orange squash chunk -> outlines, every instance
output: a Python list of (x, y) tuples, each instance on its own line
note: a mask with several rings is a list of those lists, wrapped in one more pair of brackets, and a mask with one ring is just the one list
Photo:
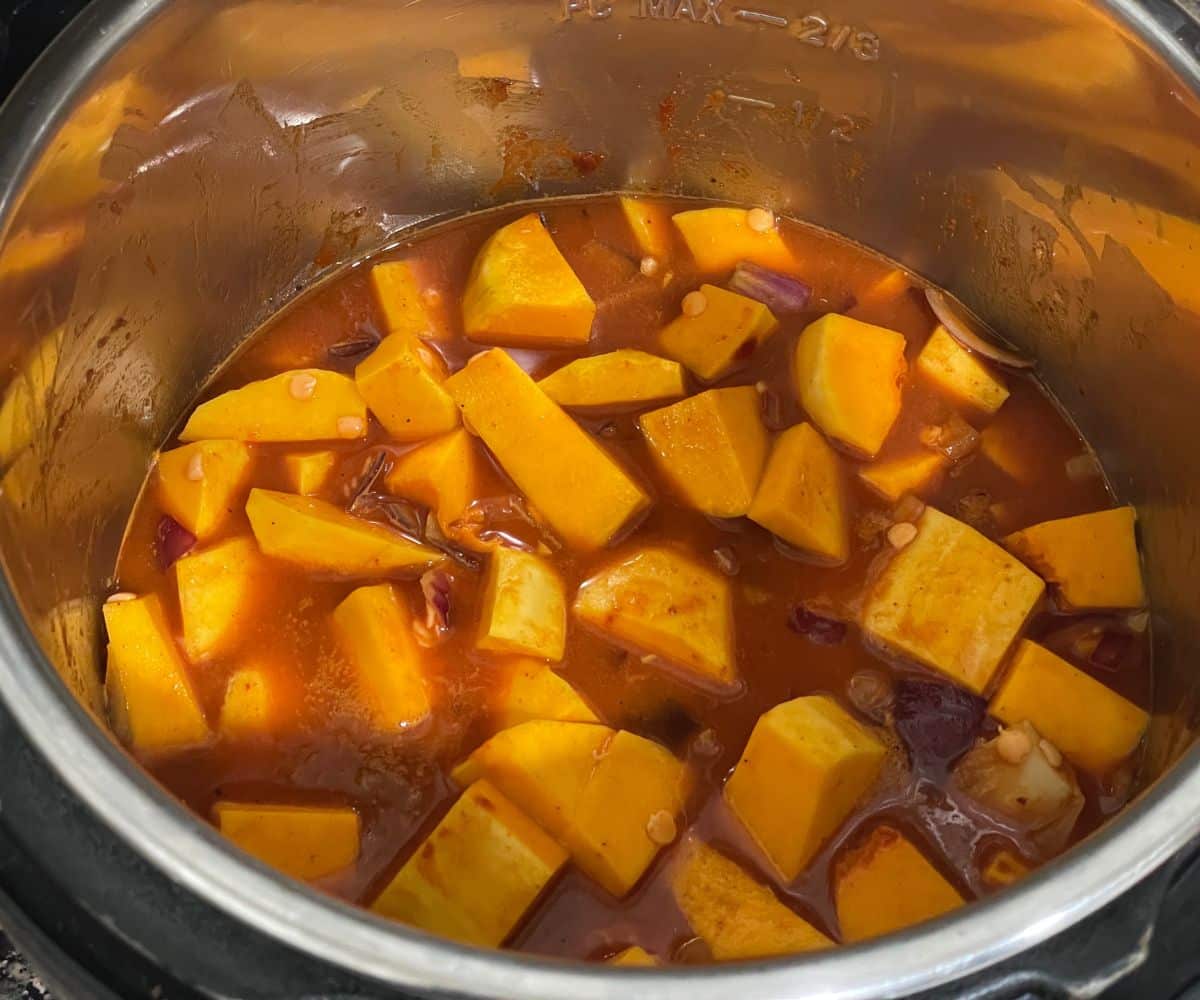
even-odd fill
[(567, 544), (584, 550), (599, 548), (651, 503), (650, 497), (623, 467), (539, 388), (533, 380), (502, 350), (490, 350), (477, 355), (446, 382), (446, 387), (459, 406), (470, 430), (488, 446), (501, 466), (546, 521)]
[(858, 472), (859, 478), (876, 493), (893, 503), (906, 494), (921, 496), (935, 490), (948, 463), (940, 453), (925, 451), (892, 459), (877, 461), (861, 467)]
[(1126, 506), (1109, 510), (1044, 522), (1011, 534), (1003, 542), (1011, 551), (1057, 587), (1062, 600), (1073, 609), (1137, 608), (1145, 604), (1146, 600), (1134, 528), (1136, 517), (1133, 507)]
[(866, 457), (874, 457), (884, 443), (900, 411), (901, 403), (900, 381), (906, 370), (904, 337), (896, 332), (836, 314), (828, 314), (805, 328), (798, 341), (794, 359), (794, 377), (800, 402), (814, 423), (826, 434)]
[(683, 396), (686, 391), (684, 372), (679, 363), (637, 350), (624, 349), (575, 360), (539, 381), (538, 385), (550, 398), (563, 407), (580, 409), (657, 403)]
[(312, 880), (333, 874), (352, 864), (359, 856), (360, 818), (353, 808), (241, 803), (221, 801), (214, 805), (213, 814), (221, 833), (249, 854), (297, 879)]
[(679, 212), (672, 216), (672, 220), (701, 272), (712, 274), (730, 271), (743, 259), (766, 267), (784, 271), (794, 271), (798, 263), (776, 227), (762, 233), (752, 229), (747, 222), (748, 209), (716, 207)]
[(835, 877), (834, 896), (844, 943), (854, 943), (892, 932), (942, 915), (962, 905), (964, 898), (925, 858), (916, 846), (891, 826), (879, 826), (872, 831), (865, 843), (854, 848), (839, 860)]
[(312, 496), (320, 493), (330, 478), (338, 459), (337, 453), (329, 450), (291, 454), (284, 457), (284, 466), (293, 488), (297, 494), (304, 496)]
[(693, 930), (708, 946), (717, 961), (749, 960), (795, 954), (832, 947), (832, 941), (780, 901), (768, 887), (759, 882), (737, 864), (698, 840), (690, 838), (674, 862), (670, 884), (677, 903)]
[[(725, 801), (786, 881), (794, 880), (875, 782), (884, 761), (885, 749), (880, 740), (826, 695), (805, 696), (776, 706), (760, 717), (724, 791)], [(796, 789), (796, 794), (780, 795), (782, 788)]]
[(505, 729), (533, 719), (575, 722), (600, 722), (599, 718), (570, 683), (545, 663), (528, 657), (514, 657), (506, 664), (498, 677), (493, 709), (497, 729)]
[(401, 455), (385, 479), (388, 492), (414, 500), (434, 511), (439, 525), (448, 536), (467, 542), (470, 538), (455, 525), (465, 515), (470, 504), (480, 498), (486, 474), (486, 460), (472, 435), (464, 429), (459, 428)]
[(1012, 727), (1027, 720), (1070, 760), (1086, 770), (1103, 775), (1129, 756), (1140, 741), (1150, 719), (1146, 712), (1041, 645), (1022, 639), (1005, 676), (990, 703), (989, 713)]
[(367, 405), (392, 438), (401, 442), (419, 441), (451, 430), (459, 424), (458, 409), (443, 387), (447, 372), (444, 363), (434, 350), (407, 333), (392, 333), (355, 369), (355, 382)]
[(399, 333), (421, 339), (436, 338), (440, 333), (440, 325), (428, 309), (413, 263), (409, 261), (378, 263), (371, 268), (369, 280), (377, 309), (383, 320), (384, 329), (388, 335)]
[(655, 461), (677, 494), (691, 506), (712, 517), (742, 517), (750, 507), (761, 478), (769, 446), (767, 432), (760, 415), (760, 400), (757, 392), (751, 385), (709, 390), (639, 417), (639, 425)]
[(531, 213), (496, 231), (483, 245), (474, 262), (462, 300), (464, 326), (467, 338), (480, 343), (535, 348), (572, 346), (588, 343), (596, 305), (563, 257), (536, 213)]
[(553, 661), (561, 660), (565, 648), (566, 632), (566, 600), (563, 582), (554, 568), (536, 554), (499, 546), (491, 555), (483, 591), (476, 647), (483, 650), (523, 654)]
[(183, 630), (183, 645), (188, 656), (194, 663), (226, 654), (246, 638), (246, 630), (256, 616), (264, 582), (263, 561), (254, 540), (248, 537), (234, 537), (200, 551), (191, 552), (177, 560), (173, 568), (176, 579)]
[(606, 960), (609, 965), (624, 967), (658, 967), (660, 962), (639, 946), (634, 945), (626, 948)]
[(916, 361), (916, 370), (952, 398), (986, 414), (994, 414), (1007, 399), (1009, 392), (1003, 380), (975, 355), (964, 347), (948, 333), (944, 326), (938, 326), (923, 347)]
[(788, 543), (831, 563), (843, 563), (849, 555), (849, 521), (840, 459), (811, 424), (803, 423), (784, 431), (776, 440), (747, 516)]
[(645, 256), (661, 261), (670, 255), (672, 243), (671, 216), (668, 208), (659, 202), (625, 196), (621, 196), (618, 201), (623, 214), (633, 234), (638, 250)]
[(703, 284), (699, 290), (707, 303), (705, 309), (698, 315), (681, 314), (659, 334), (659, 343), (663, 353), (682, 363), (698, 377), (706, 382), (715, 382), (752, 355), (755, 349), (778, 328), (778, 321), (764, 304), (755, 300), (709, 284)]
[(208, 539), (223, 525), (228, 515), (238, 507), (254, 460), (250, 446), (238, 441), (213, 440), (196, 442), (160, 454), (157, 465), (157, 490), (159, 499), (165, 511), (201, 541)]

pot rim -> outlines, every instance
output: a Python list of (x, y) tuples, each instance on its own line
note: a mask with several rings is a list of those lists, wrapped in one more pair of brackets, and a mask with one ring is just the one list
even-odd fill
[[(1143, 796), (1081, 845), (1012, 889), (938, 920), (874, 942), (810, 956), (724, 966), (647, 971), (567, 963), (463, 946), (397, 925), (286, 878), (228, 846), (216, 831), (185, 809), (124, 753), (73, 697), (37, 645), (6, 579), (0, 586), (0, 696), (25, 735), (67, 787), (113, 832), (166, 876), (241, 923), (296, 950), (392, 986), (478, 997), (505, 995), (551, 1000), (598, 1000), (628, 995), (630, 989), (656, 1000), (724, 1000), (733, 993), (748, 1000), (805, 994), (841, 998), (895, 997), (945, 984), (1026, 950), (1087, 917), (1163, 864), (1200, 831), (1200, 745), (1194, 745)], [(9, 138), (0, 152), (0, 228), (7, 228), (21, 187), (75, 95), (130, 37), (169, 6), (172, 0), (99, 0), (81, 14), (46, 50), (0, 109), (0, 131)], [(1200, 70), (1140, 0), (1099, 0), (1098, 4), (1126, 25), (1199, 94)]]

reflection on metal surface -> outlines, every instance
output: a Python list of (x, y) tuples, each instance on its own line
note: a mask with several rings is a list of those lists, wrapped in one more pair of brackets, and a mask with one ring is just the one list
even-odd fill
[[(0, 352), (9, 384), (0, 411), (0, 542), (13, 591), (43, 647), (82, 701), (98, 704), (99, 638), (91, 604), (105, 587), (125, 519), (152, 455), (212, 369), (273, 311), (339, 261), (376, 249), (405, 226), (518, 198), (632, 188), (764, 204), (846, 234), (945, 286), (1032, 356), (1103, 456), (1121, 496), (1137, 504), (1156, 612), (1158, 703), (1151, 744), (1152, 778), (1190, 745), (1198, 716), (1200, 616), (1193, 597), (1200, 549), (1200, 452), (1192, 441), (1200, 392), (1200, 208), (1200, 101), (1160, 56), (1188, 65), (1163, 33), (1144, 41), (1129, 27), (1146, 16), (1133, 0), (922, 0), (851, 0), (817, 9), (789, 0), (754, 8), (703, 0), (422, 0), (152, 0), (124, 11), (119, 25), (141, 24), (120, 46), (106, 33), (72, 34), (90, 72), (77, 93), (40, 81), (40, 103), (13, 101), (5, 112), (9, 173), (38, 133), (37, 110), (65, 101), (66, 114), (9, 195), (0, 244), (0, 304), (8, 321)], [(81, 715), (71, 715), (10, 622), (0, 628), (0, 691), (76, 792), (186, 886), (295, 944), (395, 981), (468, 993), (490, 990), (500, 964), (509, 994), (598, 997), (624, 991), (605, 972), (567, 973), (469, 953), (394, 933), (245, 868), (131, 778)], [(805, 987), (843, 997), (924, 987), (1018, 949), (1091, 911), (1199, 827), (1200, 766), (1191, 754), (1144, 803), (1041, 880), (956, 919), (954, 935), (932, 931), (805, 963)], [(659, 978), (648, 996), (725, 996), (734, 986), (717, 971)], [(738, 993), (770, 997), (795, 991), (785, 965), (740, 977)]]

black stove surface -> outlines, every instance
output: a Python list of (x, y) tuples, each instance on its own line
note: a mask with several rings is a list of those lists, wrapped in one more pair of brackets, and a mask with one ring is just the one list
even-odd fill
[[(193, 989), (165, 974), (160, 978), (146, 971), (145, 956), (127, 956), (83, 915), (71, 913), (55, 895), (46, 872), (34, 871), (18, 841), (0, 832), (0, 989), (0, 1000), (98, 1000), (102, 997), (133, 996), (154, 997), (240, 995), (255, 996), (324, 998), (374, 995), (368, 989), (308, 970), (301, 956), (279, 955), (265, 944), (251, 983), (244, 985), (230, 965), (250, 967), (235, 938), (225, 939), (227, 962), (198, 966), (219, 982)], [(1051, 1000), (1085, 996), (1114, 1000), (1200, 1000), (1200, 844), (1195, 844), (1167, 867), (1084, 923), (985, 976), (922, 997), (979, 1000)], [(0, 0), (0, 96), (6, 95), (56, 34), (89, 0)], [(0, 712), (0, 754), (6, 762), (0, 793), (19, 803), (22, 783), (50, 802), (46, 823), (87, 822), (86, 818), (63, 816), (71, 809), (64, 791), (45, 791), (57, 783)], [(187, 930), (195, 930), (194, 952), (221, 933), (210, 929), (212, 914), (200, 905), (187, 912), (176, 887), (166, 887), (156, 901), (153, 887), (147, 890), (142, 919), (180, 922), (184, 951), (164, 958), (164, 966), (189, 965), (179, 957), (188, 950)], [(100, 844), (103, 860), (118, 869), (107, 876), (115, 881), (125, 874), (153, 881), (137, 862), (119, 857), (124, 845)], [(1105, 970), (1116, 980), (1107, 990), (1098, 991), (1094, 979)], [(35, 957), (27, 960), (13, 944), (10, 933)], [(1145, 959), (1122, 969), (1130, 954), (1143, 954)], [(44, 986), (39, 970), (56, 988)]]

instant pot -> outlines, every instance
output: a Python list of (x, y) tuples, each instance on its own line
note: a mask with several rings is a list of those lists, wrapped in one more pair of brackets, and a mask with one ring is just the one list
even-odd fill
[[(96, 0), (51, 44), (0, 110), (0, 353), (8, 384), (0, 410), (0, 546), (6, 574), (0, 618), (0, 921), (58, 997), (289, 997), (756, 998), (1200, 996), (1200, 746), (1200, 447), (1200, 7), (1190, 0), (468, 0)], [(269, 315), (331, 270), (401, 238), (414, 227), (501, 202), (618, 189), (661, 192), (764, 205), (862, 241), (948, 288), (1039, 361), (1042, 376), (1100, 452), (1119, 498), (1137, 505), (1154, 613), (1156, 701), (1136, 803), (1080, 846), (1000, 896), (882, 941), (805, 958), (654, 972), (578, 966), (465, 948), (412, 931), (325, 897), (232, 851), (126, 757), (103, 725), (100, 598), (107, 591), (123, 526), (153, 454), (212, 370)], [(25, 4), (8, 23), (53, 33)]]

